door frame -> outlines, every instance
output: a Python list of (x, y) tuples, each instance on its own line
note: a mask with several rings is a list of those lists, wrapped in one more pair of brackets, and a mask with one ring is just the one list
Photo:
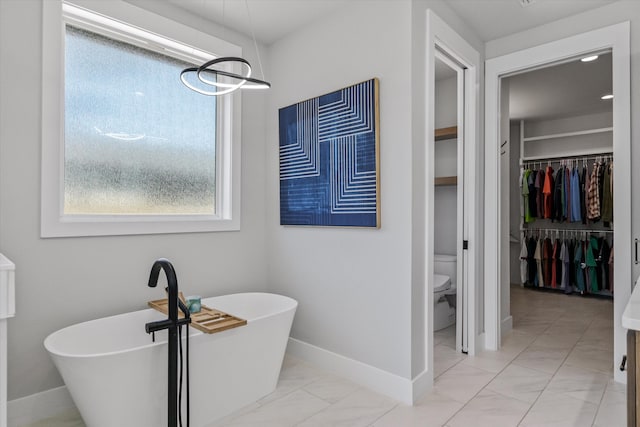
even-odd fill
[(463, 239), (469, 241), (469, 248), (466, 252), (466, 270), (461, 277), (464, 288), (462, 292), (467, 298), (466, 329), (468, 333), (467, 352), (472, 355), (479, 351), (478, 346), (481, 340), (477, 339), (478, 331), (476, 319), (476, 275), (478, 251), (479, 247), (476, 243), (480, 241), (478, 233), (482, 228), (475, 221), (480, 200), (478, 196), (481, 187), (480, 180), (473, 179), (480, 159), (477, 150), (479, 130), (479, 119), (480, 55), (473, 47), (431, 10), (427, 10), (426, 66), (425, 145), (424, 167), (425, 171), (425, 212), (424, 216), (425, 246), (424, 274), (425, 332), (428, 336), (425, 340), (425, 365), (428, 371), (433, 373), (433, 281), (434, 229), (434, 180), (435, 84), (435, 71), (436, 51), (441, 51), (465, 68), (464, 81), (463, 105), (458, 105), (458, 133), (463, 135), (465, 167), (464, 182), (465, 215), (467, 219), (468, 229), (457, 244), (461, 247)]
[(467, 322), (468, 308), (468, 298), (466, 286), (468, 278), (466, 266), (468, 262), (466, 251), (463, 246), (463, 240), (468, 239), (468, 219), (465, 208), (467, 203), (465, 199), (466, 176), (465, 161), (465, 134), (464, 130), (465, 116), (465, 78), (466, 68), (459, 64), (445, 53), (436, 48), (435, 58), (443, 63), (455, 72), (456, 76), (456, 123), (457, 129), (463, 129), (462, 133), (457, 131), (456, 146), (456, 174), (457, 178), (456, 189), (456, 273), (457, 280), (456, 285), (462, 292), (456, 292), (456, 351), (468, 353), (468, 327)]
[[(486, 192), (484, 216), (485, 220), (484, 273), (485, 293), (484, 297), (485, 329), (485, 348), (493, 350), (499, 349), (501, 344), (501, 308), (500, 239), (501, 235), (500, 158), (499, 128), (500, 124), (500, 82), (502, 77), (527, 70), (546, 66), (578, 57), (587, 53), (612, 49), (613, 109), (613, 149), (615, 162), (614, 175), (614, 209), (615, 215), (614, 240), (617, 247), (614, 274), (617, 283), (614, 304), (614, 365), (618, 364), (626, 350), (625, 334), (619, 320), (631, 293), (632, 276), (631, 249), (631, 165), (630, 114), (630, 23), (627, 21), (490, 59), (485, 63), (485, 184)], [(616, 381), (625, 382), (625, 374), (612, 367)]]

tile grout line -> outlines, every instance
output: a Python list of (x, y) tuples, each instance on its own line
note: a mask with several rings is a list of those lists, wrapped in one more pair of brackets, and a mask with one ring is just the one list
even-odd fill
[(376, 423), (389, 413), (398, 407), (400, 403), (396, 403), (394, 406), (387, 411), (382, 414), (369, 424), (368, 423), (367, 427), (374, 427)]
[[(543, 390), (539, 394), (529, 408), (518, 424), (519, 427), (534, 406), (540, 397), (548, 387), (551, 382), (560, 369), (563, 367), (566, 361), (569, 356), (575, 349), (577, 345), (584, 336), (589, 328), (593, 322), (592, 319), (589, 324), (582, 333), (576, 342), (571, 348), (565, 357), (562, 362), (555, 371), (551, 377), (551, 378)], [(540, 334), (537, 336), (543, 335), (545, 331), (553, 326), (552, 324)], [(595, 422), (595, 415), (594, 420)]]
[[(451, 417), (447, 419), (443, 425), (447, 425), (455, 416), (465, 408), (468, 404), (472, 400), (486, 388), (488, 384), (489, 384), (510, 366), (516, 358), (526, 350), (531, 344), (535, 339), (515, 355), (515, 357), (503, 368), (499, 372), (495, 373), (494, 377), (473, 396), (466, 402), (463, 405), (459, 410), (454, 413)], [(481, 368), (475, 368), (477, 369), (484, 370)], [(486, 371), (484, 371), (490, 373), (492, 372)], [(548, 326), (551, 327), (552, 325)], [(458, 402), (461, 403), (463, 402)]]

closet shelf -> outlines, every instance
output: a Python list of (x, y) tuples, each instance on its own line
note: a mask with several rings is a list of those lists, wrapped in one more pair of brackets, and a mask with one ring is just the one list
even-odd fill
[(435, 177), (434, 182), (435, 182), (435, 186), (444, 186), (457, 185), (457, 176), (448, 176), (444, 177)]
[(571, 132), (562, 133), (546, 135), (531, 137), (524, 137), (522, 142), (535, 141), (567, 137), (576, 136), (609, 132), (613, 131), (613, 127), (608, 127), (606, 128), (602, 128)]
[(453, 126), (451, 127), (450, 127), (435, 129), (435, 141), (439, 141), (457, 138), (457, 126)]

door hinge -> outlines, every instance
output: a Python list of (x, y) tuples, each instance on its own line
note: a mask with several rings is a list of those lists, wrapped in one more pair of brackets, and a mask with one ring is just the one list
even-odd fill
[(468, 250), (469, 241), (467, 240), (463, 240), (463, 250)]

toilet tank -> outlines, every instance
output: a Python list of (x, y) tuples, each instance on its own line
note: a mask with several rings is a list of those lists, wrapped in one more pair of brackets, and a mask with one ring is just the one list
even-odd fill
[(435, 254), (434, 257), (434, 273), (449, 276), (451, 281), (451, 287), (456, 286), (457, 261), (457, 257), (455, 255)]

